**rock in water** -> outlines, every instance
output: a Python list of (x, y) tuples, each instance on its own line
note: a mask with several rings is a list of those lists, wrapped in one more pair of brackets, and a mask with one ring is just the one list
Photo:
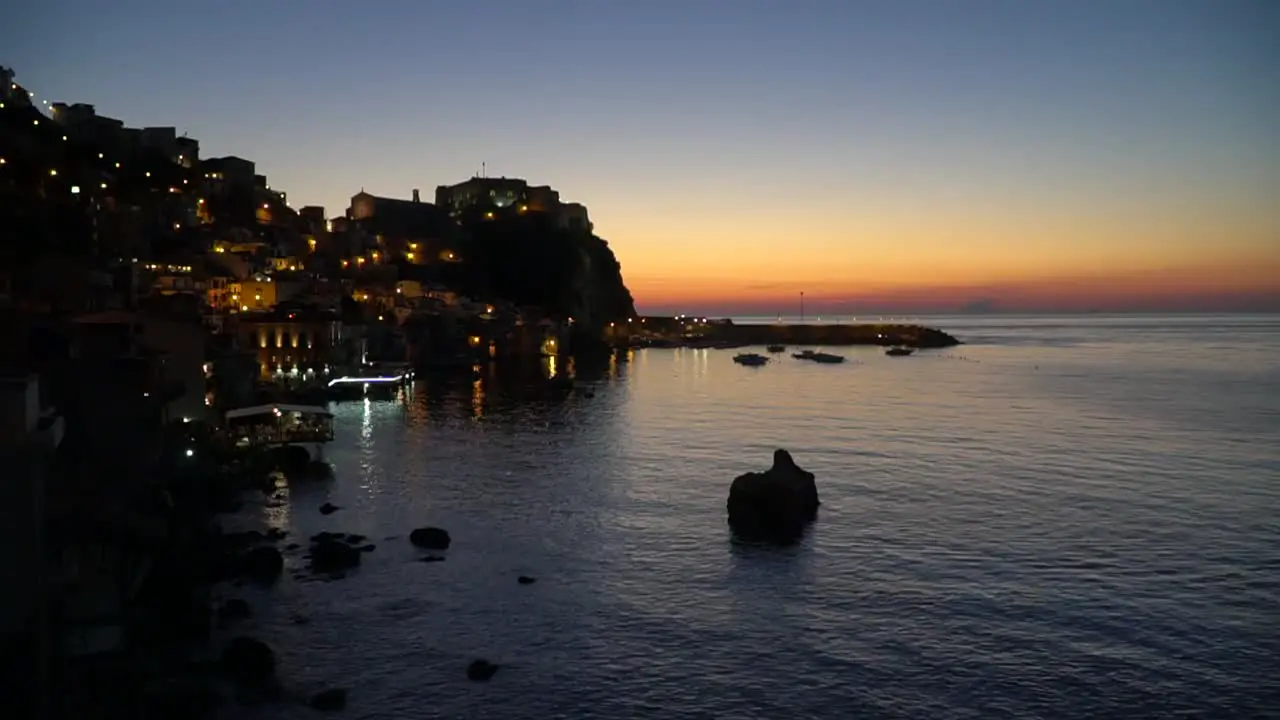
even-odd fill
[(734, 532), (745, 539), (778, 542), (793, 542), (801, 536), (807, 524), (815, 518), (819, 504), (814, 475), (798, 467), (786, 450), (775, 450), (773, 466), (765, 473), (747, 473), (736, 478), (731, 485), (727, 507), (729, 524)]
[(441, 528), (431, 527), (424, 527), (413, 530), (410, 535), (410, 541), (413, 545), (430, 550), (445, 550), (450, 546), (451, 540), (449, 533)]
[(273, 547), (264, 546), (254, 548), (243, 555), (240, 559), (240, 575), (257, 583), (268, 584), (274, 582), (283, 571), (284, 563), (281, 553)]
[(313, 696), (308, 703), (311, 708), (321, 711), (335, 711), (345, 708), (347, 699), (347, 690), (340, 688), (334, 688), (317, 693)]
[(487, 681), (493, 677), (499, 669), (498, 665), (489, 662), (483, 659), (477, 659), (470, 664), (467, 669), (467, 676), (470, 681), (481, 682)]
[(323, 539), (310, 546), (310, 565), (313, 572), (320, 573), (336, 573), (358, 566), (360, 562), (361, 551), (342, 542), (330, 539)]

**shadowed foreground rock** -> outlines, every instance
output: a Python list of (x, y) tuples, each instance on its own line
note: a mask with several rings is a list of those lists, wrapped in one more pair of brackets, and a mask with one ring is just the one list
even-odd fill
[(322, 573), (334, 573), (343, 571), (359, 566), (361, 558), (361, 551), (339, 540), (324, 537), (311, 545), (310, 550), (310, 567), (313, 572)]
[(313, 696), (308, 703), (311, 708), (321, 711), (333, 711), (340, 710), (346, 707), (347, 699), (347, 690), (340, 688), (333, 688), (318, 693)]
[(744, 539), (773, 542), (792, 542), (799, 539), (808, 523), (815, 519), (819, 503), (814, 475), (798, 467), (786, 450), (779, 449), (774, 452), (773, 466), (765, 473), (747, 473), (736, 478), (731, 485), (727, 506), (729, 523), (733, 532)]
[(451, 545), (451, 539), (449, 533), (441, 528), (431, 527), (423, 527), (412, 531), (409, 538), (411, 543), (418, 547), (433, 550), (445, 550)]
[(221, 666), (225, 673), (239, 685), (252, 688), (263, 688), (269, 685), (275, 680), (276, 659), (274, 652), (264, 643), (253, 638), (242, 636), (232, 639), (221, 655)]

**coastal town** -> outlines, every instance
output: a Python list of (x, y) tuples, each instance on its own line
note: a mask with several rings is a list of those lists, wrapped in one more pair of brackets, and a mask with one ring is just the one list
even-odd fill
[[(323, 407), (328, 400), (422, 372), (473, 372), (481, 363), (524, 362), (579, 352), (608, 352), (608, 330), (638, 319), (612, 252), (594, 234), (587, 208), (552, 189), (516, 178), (476, 176), (436, 188), (426, 199), (413, 187), (401, 198), (375, 196), (358, 187), (342, 210), (293, 205), (250, 158), (202, 156), (200, 142), (171, 127), (129, 127), (88, 104), (56, 102), (23, 85), (13, 70), (0, 67), (0, 219), (6, 231), (0, 263), (6, 511), (5, 605), (0, 616), (11, 666), (30, 669), (18, 684), (24, 708), (39, 717), (96, 717), (89, 709), (138, 708), (144, 681), (130, 673), (140, 647), (167, 647), (206, 637), (216, 609), (208, 590), (214, 563), (194, 560), (231, 552), (232, 577), (244, 570), (243, 548), (216, 535), (212, 518), (246, 489), (271, 489), (283, 462), (261, 453), (271, 445), (332, 438)], [(324, 465), (308, 455), (293, 467), (309, 473)]]
[[(333, 438), (328, 402), (405, 384), (421, 374), (480, 376), (481, 366), (540, 364), (539, 382), (556, 392), (573, 392), (573, 358), (622, 358), (637, 346), (726, 348), (769, 343), (947, 346), (955, 339), (924, 327), (890, 325), (736, 325), (707, 317), (640, 317), (609, 244), (595, 236), (588, 209), (547, 185), (483, 174), (392, 199), (357, 188), (345, 209), (293, 205), (250, 158), (202, 156), (200, 142), (170, 126), (132, 128), (89, 105), (42, 98), (7, 68), (0, 68), (0, 220), (5, 228), (0, 264), (6, 510), (3, 625), (9, 667), (21, 667), (21, 717), (117, 717), (177, 702), (181, 712), (147, 717), (193, 717), (220, 695), (190, 678), (216, 675), (252, 695), (272, 685), (274, 660), (268, 647), (240, 637), (212, 667), (189, 659), (213, 631), (246, 612), (242, 601), (215, 598), (218, 582), (274, 582), (284, 568), (277, 535), (223, 533), (215, 517), (238, 507), (245, 491), (279, 504), (286, 482), (326, 476), (321, 446)], [(327, 535), (310, 539), (310, 570), (336, 578), (374, 546)], [(424, 548), (448, 547), (446, 531), (423, 527)]]

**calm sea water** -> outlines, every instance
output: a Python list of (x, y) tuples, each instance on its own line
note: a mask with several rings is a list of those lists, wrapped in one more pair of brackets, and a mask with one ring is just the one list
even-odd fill
[[(334, 684), (351, 690), (346, 718), (942, 718), (1255, 717), (1280, 715), (1280, 317), (937, 318), (930, 321), (969, 342), (964, 347), (893, 360), (876, 349), (839, 349), (851, 362), (830, 367), (782, 358), (761, 369), (736, 366), (727, 350), (645, 350), (586, 381), (596, 395), (554, 399), (531, 384), (504, 378), (424, 383), (402, 398), (336, 403), (335, 481), (294, 489), (287, 508), (253, 510), (246, 522), (283, 527), (298, 537), (329, 529), (366, 534), (379, 545), (358, 571), (334, 583), (289, 580), (253, 599), (260, 612), (247, 628), (277, 648), (285, 685), (301, 696)], [(786, 550), (732, 543), (724, 518), (728, 485), (737, 474), (766, 468), (778, 446), (816, 474), (824, 507), (804, 543)], [(447, 527), (455, 538), (446, 562), (421, 563), (405, 535), (425, 523)], [(487, 685), (468, 682), (464, 667), (477, 656), (503, 665)], [(293, 705), (249, 710), (242, 717), (309, 717), (311, 711)], [(316, 508), (327, 499), (344, 509), (326, 518)]]

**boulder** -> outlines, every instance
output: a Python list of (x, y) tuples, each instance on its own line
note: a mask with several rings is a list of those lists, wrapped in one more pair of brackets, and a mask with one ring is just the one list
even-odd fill
[(427, 549), (436, 550), (444, 550), (450, 546), (451, 539), (448, 531), (434, 527), (424, 527), (413, 530), (410, 535), (410, 541), (413, 545)]
[(333, 539), (323, 539), (310, 546), (310, 567), (313, 572), (322, 573), (337, 573), (358, 566), (360, 562), (361, 551), (347, 544)]
[(270, 685), (275, 679), (276, 658), (273, 651), (264, 643), (251, 637), (241, 636), (232, 639), (221, 655), (220, 664), (224, 672), (238, 684), (247, 687), (261, 688)]
[(224, 602), (218, 609), (218, 617), (220, 621), (225, 623), (249, 618), (252, 614), (251, 606), (245, 600), (238, 598), (231, 598)]
[(340, 509), (339, 507), (329, 502), (325, 502), (319, 507), (319, 511), (321, 514), (328, 515), (333, 513)]
[(332, 688), (318, 693), (312, 696), (307, 704), (312, 708), (319, 711), (334, 711), (343, 709), (346, 705), (347, 697), (347, 690), (340, 688)]
[(328, 463), (321, 461), (311, 461), (308, 466), (305, 474), (308, 479), (317, 480), (322, 480), (331, 478), (333, 474), (332, 468)]
[(240, 559), (240, 575), (254, 582), (265, 584), (273, 582), (279, 577), (283, 570), (284, 564), (283, 556), (276, 548), (268, 546), (261, 546), (247, 551)]
[(798, 467), (786, 450), (775, 450), (773, 465), (768, 471), (761, 473), (747, 473), (736, 478), (731, 485), (727, 506), (729, 527), (738, 535), (746, 539), (780, 542), (790, 542), (799, 538), (808, 524), (816, 518), (819, 502), (814, 475)]
[(483, 659), (476, 659), (467, 667), (467, 675), (468, 679), (476, 682), (482, 682), (487, 681), (493, 677), (499, 669), (498, 665), (489, 662)]
[(164, 681), (160, 686), (147, 689), (141, 699), (143, 717), (168, 718), (205, 718), (216, 717), (215, 712), (226, 700), (208, 678), (200, 677), (180, 677)]

